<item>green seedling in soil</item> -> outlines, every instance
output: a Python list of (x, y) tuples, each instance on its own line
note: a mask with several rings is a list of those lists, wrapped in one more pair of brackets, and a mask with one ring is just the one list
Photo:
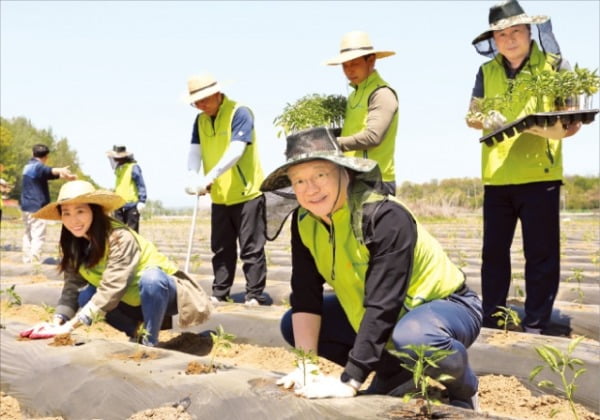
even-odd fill
[(600, 267), (600, 251), (596, 251), (591, 257), (591, 263), (598, 267), (599, 265)]
[(566, 256), (565, 252), (565, 248), (567, 240), (567, 237), (565, 232), (561, 232), (560, 237), (560, 256), (561, 258)]
[(296, 358), (294, 362), (295, 365), (302, 370), (303, 374), (303, 385), (307, 385), (307, 379), (308, 375), (314, 375), (318, 374), (318, 370), (316, 369), (309, 371), (310, 367), (318, 365), (318, 357), (312, 350), (306, 351), (300, 348), (293, 348), (291, 351), (293, 352)]
[[(555, 347), (550, 345), (545, 345), (534, 348), (545, 364), (537, 366), (530, 373), (529, 380), (533, 381), (536, 376), (546, 367), (559, 376), (562, 387), (560, 390), (551, 380), (543, 380), (537, 383), (537, 387), (556, 389), (565, 393), (568, 402), (575, 419), (579, 419), (574, 402), (574, 395), (576, 388), (575, 380), (587, 370), (583, 366), (584, 362), (577, 358), (572, 357), (572, 353), (585, 337), (581, 336), (574, 339), (569, 342), (566, 352), (562, 352)], [(572, 374), (567, 375), (567, 370), (572, 371)], [(571, 377), (570, 381), (567, 376)]]
[(571, 291), (577, 292), (578, 298), (574, 301), (577, 303), (582, 303), (584, 299), (584, 292), (581, 286), (584, 277), (583, 274), (583, 269), (579, 268), (575, 268), (573, 271), (573, 275), (568, 277), (566, 280), (567, 282), (576, 281), (578, 286), (571, 288)]
[(594, 232), (590, 231), (585, 231), (583, 235), (583, 239), (586, 243), (590, 244), (594, 242), (595, 238), (595, 236)]
[[(91, 315), (91, 322), (89, 326), (86, 326), (86, 330), (88, 331), (90, 330), (92, 326), (97, 325), (97, 330), (102, 330), (101, 325), (101, 323), (105, 322), (105, 317), (101, 312), (97, 311), (98, 312), (92, 312)], [(142, 328), (143, 330), (143, 324), (139, 324), (138, 330)], [(136, 330), (136, 334), (139, 332), (137, 331)], [(139, 338), (139, 333), (138, 336)]]
[(462, 269), (463, 268), (467, 266), (466, 258), (467, 256), (466, 252), (459, 250), (458, 255), (458, 264), (457, 262), (458, 267)]
[[(105, 319), (104, 315), (99, 312), (93, 312), (92, 315), (91, 319), (92, 321), (92, 325), (95, 324), (100, 323), (105, 321)], [(140, 326), (142, 325), (141, 323)]]
[(42, 302), (42, 306), (44, 310), (48, 316), (48, 319), (52, 318), (52, 317), (55, 312), (55, 307), (45, 304), (47, 303)]
[(215, 360), (218, 353), (223, 349), (227, 349), (231, 348), (232, 343), (236, 336), (232, 334), (228, 333), (223, 329), (222, 325), (219, 325), (217, 329), (216, 333), (210, 332), (210, 334), (213, 344), (212, 352), (211, 356), (210, 365), (213, 370), (216, 370)]
[(5, 293), (8, 297), (8, 301), (7, 303), (8, 307), (16, 306), (20, 306), (22, 303), (22, 299), (20, 295), (15, 291), (15, 286), (17, 286), (13, 284), (13, 285), (6, 289), (2, 290), (0, 290), (0, 294)]
[(426, 403), (424, 415), (428, 418), (432, 418), (432, 405), (439, 405), (440, 401), (431, 398), (429, 394), (430, 383), (432, 379), (442, 382), (452, 380), (452, 376), (445, 374), (441, 374), (436, 378), (432, 378), (427, 374), (427, 370), (439, 368), (438, 362), (444, 359), (448, 356), (454, 353), (454, 351), (440, 349), (423, 344), (419, 345), (407, 345), (403, 347), (409, 351), (392, 351), (393, 354), (400, 358), (408, 361), (408, 363), (402, 363), (401, 366), (413, 373), (413, 378), (414, 384), (418, 391), (414, 393), (409, 393), (404, 395), (403, 400), (406, 402), (412, 398), (418, 396), (424, 399)]
[(145, 341), (150, 336), (150, 332), (145, 328), (143, 323), (140, 323), (136, 331), (136, 336), (137, 346), (139, 349), (139, 345)]
[(190, 260), (191, 270), (191, 271), (196, 272), (197, 272), (202, 265), (202, 260), (200, 255), (198, 254), (193, 254)]
[(526, 295), (525, 294), (523, 290), (519, 285), (515, 285), (514, 289), (515, 297), (518, 298), (522, 298)]
[(521, 323), (520, 317), (516, 311), (509, 307), (498, 306), (496, 307), (500, 310), (491, 315), (494, 317), (498, 317), (497, 325), (504, 329), (504, 333), (507, 334), (510, 327), (518, 327)]

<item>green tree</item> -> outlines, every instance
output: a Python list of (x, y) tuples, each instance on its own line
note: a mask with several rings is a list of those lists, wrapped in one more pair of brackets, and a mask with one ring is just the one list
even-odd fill
[[(0, 147), (2, 163), (5, 167), (3, 177), (14, 186), (8, 197), (18, 200), (21, 192), (22, 176), (22, 168), (32, 156), (31, 151), (33, 145), (38, 143), (45, 144), (51, 151), (47, 165), (55, 167), (69, 166), (72, 172), (78, 175), (79, 179), (87, 180), (95, 184), (89, 177), (82, 173), (76, 151), (72, 150), (66, 138), (57, 140), (51, 129), (37, 129), (26, 117), (18, 117), (7, 119), (0, 117)], [(49, 184), (51, 199), (55, 201), (59, 190), (64, 181), (56, 181)]]

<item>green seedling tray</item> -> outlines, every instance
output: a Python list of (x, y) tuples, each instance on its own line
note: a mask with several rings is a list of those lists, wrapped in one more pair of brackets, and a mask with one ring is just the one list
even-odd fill
[(536, 126), (543, 127), (552, 126), (560, 120), (564, 126), (580, 122), (584, 124), (589, 124), (593, 122), (597, 113), (600, 112), (600, 109), (592, 109), (590, 110), (582, 110), (556, 111), (530, 114), (514, 121), (509, 124), (505, 125), (483, 137), (481, 137), (479, 141), (489, 146), (493, 145), (494, 141), (499, 142), (504, 141), (505, 137), (510, 137), (522, 132), (527, 129)]

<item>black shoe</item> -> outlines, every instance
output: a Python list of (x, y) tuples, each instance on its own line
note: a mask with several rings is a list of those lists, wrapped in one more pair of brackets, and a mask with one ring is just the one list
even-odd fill
[(398, 373), (386, 379), (381, 378), (381, 375), (375, 374), (370, 385), (364, 392), (366, 394), (370, 394), (385, 395), (399, 397), (407, 393), (416, 391), (411, 373), (407, 371), (403, 370)]
[(478, 411), (479, 409), (478, 394), (477, 391), (474, 395), (467, 399), (462, 399), (454, 398), (449, 396), (449, 405), (456, 407)]

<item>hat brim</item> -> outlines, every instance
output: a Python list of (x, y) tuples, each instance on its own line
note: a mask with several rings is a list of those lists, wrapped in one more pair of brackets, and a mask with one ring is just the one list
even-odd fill
[(196, 102), (203, 99), (213, 95), (219, 92), (223, 92), (224, 88), (226, 88), (234, 83), (234, 81), (226, 81), (224, 82), (218, 82), (213, 86), (190, 95), (189, 92), (184, 92), (181, 96), (181, 100), (185, 103), (192, 105)]
[(328, 65), (331, 66), (343, 64), (343, 63), (366, 55), (375, 54), (377, 59), (388, 57), (397, 54), (393, 51), (380, 51), (358, 50), (354, 50), (341, 53), (337, 56), (331, 59), (324, 62), (324, 65)]
[(488, 39), (493, 36), (493, 32), (506, 29), (513, 26), (524, 24), (539, 24), (547, 22), (550, 18), (547, 16), (541, 15), (529, 16), (525, 14), (514, 16), (508, 18), (502, 19), (495, 23), (490, 25), (490, 27), (479, 35), (472, 41), (472, 46), (480, 42)]
[(299, 157), (289, 161), (272, 172), (267, 176), (261, 185), (260, 189), (264, 192), (274, 191), (290, 187), (291, 183), (287, 175), (288, 169), (295, 165), (316, 160), (326, 160), (356, 172), (362, 173), (371, 171), (377, 165), (376, 161), (370, 159), (355, 157), (350, 157), (338, 154), (329, 153), (319, 154), (313, 153), (309, 156)]
[(109, 191), (98, 190), (94, 192), (78, 196), (73, 198), (51, 203), (43, 207), (32, 215), (34, 218), (49, 220), (61, 220), (61, 216), (58, 207), (63, 205), (72, 204), (95, 204), (101, 206), (107, 214), (108, 213), (121, 207), (125, 204), (125, 200), (120, 196)]
[(105, 153), (108, 155), (106, 156), (117, 159), (122, 158), (134, 156), (132, 152), (117, 152), (109, 151)]

